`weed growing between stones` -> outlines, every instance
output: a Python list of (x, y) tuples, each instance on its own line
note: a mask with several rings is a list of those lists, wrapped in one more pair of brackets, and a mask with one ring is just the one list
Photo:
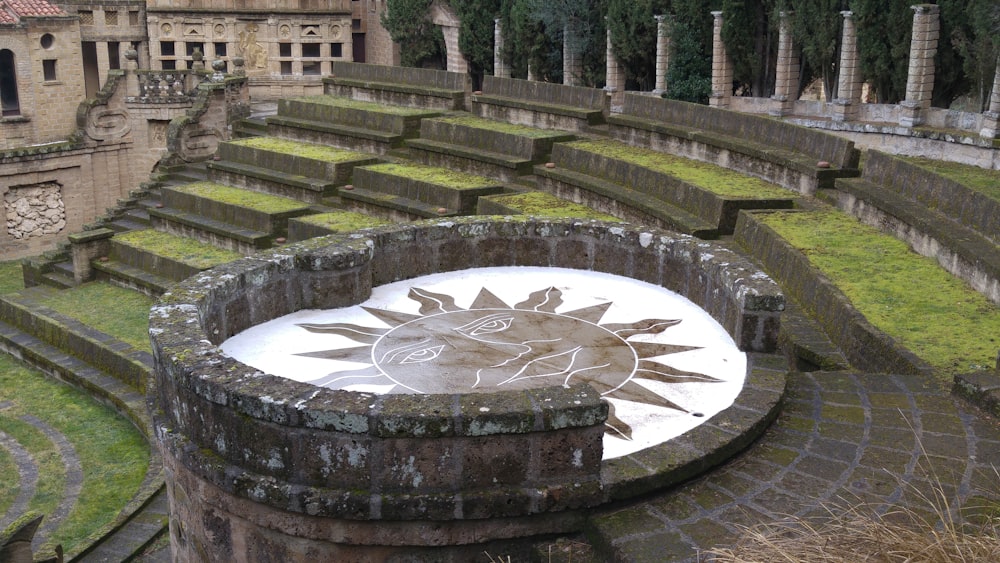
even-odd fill
[(962, 519), (963, 511), (954, 506), (949, 496), (950, 486), (941, 480), (917, 435), (922, 454), (919, 466), (927, 472), (931, 485), (930, 493), (924, 492), (911, 483), (901, 483), (905, 496), (914, 499), (914, 506), (895, 505), (888, 507), (872, 502), (842, 500), (824, 507), (826, 515), (811, 518), (790, 516), (779, 521), (750, 526), (740, 526), (741, 538), (734, 546), (707, 550), (717, 563), (767, 563), (774, 562), (855, 563), (862, 561), (881, 563), (982, 563), (1000, 560), (1000, 507), (997, 500), (985, 500), (980, 506), (966, 507), (976, 518)]

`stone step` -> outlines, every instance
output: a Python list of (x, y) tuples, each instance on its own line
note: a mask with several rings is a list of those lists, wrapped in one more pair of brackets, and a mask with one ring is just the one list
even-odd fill
[(401, 135), (343, 124), (311, 122), (307, 120), (280, 116), (270, 118), (268, 124), (268, 134), (275, 137), (290, 139), (382, 155), (403, 144), (405, 138)]
[(291, 219), (289, 220), (288, 235), (288, 241), (295, 242), (331, 234), (340, 234), (352, 232), (361, 229), (392, 224), (392, 221), (385, 220), (371, 215), (341, 210), (332, 210), (327, 212)]
[(419, 135), (421, 120), (442, 115), (442, 111), (400, 106), (355, 100), (349, 98), (326, 95), (280, 100), (278, 108), (278, 118), (289, 118), (301, 121), (323, 124), (336, 124), (375, 132), (388, 133), (406, 138), (412, 138)]
[(313, 204), (322, 202), (324, 198), (335, 194), (337, 183), (325, 180), (292, 175), (253, 165), (223, 161), (211, 163), (209, 177), (211, 181), (221, 184), (249, 189), (257, 192), (286, 197)]
[(446, 217), (459, 215), (456, 211), (407, 197), (354, 186), (339, 189), (340, 203), (344, 210), (367, 215), (394, 222), (403, 222), (431, 218)]
[(541, 188), (561, 198), (588, 206), (594, 209), (626, 220), (665, 228), (705, 239), (716, 239), (721, 234), (718, 225), (709, 222), (669, 202), (646, 193), (638, 191), (624, 185), (570, 170), (540, 166), (535, 166), (535, 172)]
[(335, 148), (319, 144), (309, 143), (274, 137), (257, 137), (221, 143), (218, 154), (221, 160), (236, 164), (253, 166), (290, 176), (296, 176), (331, 182), (337, 185), (348, 184), (354, 167), (378, 162), (378, 158), (373, 154)]
[(530, 174), (533, 166), (533, 161), (504, 154), (438, 141), (419, 139), (407, 140), (410, 158), (420, 163), (498, 179), (503, 182), (513, 182), (520, 176)]
[(218, 223), (230, 225), (240, 231), (252, 231), (275, 237), (285, 236), (287, 232), (287, 223), (290, 218), (312, 213), (309, 204), (296, 199), (257, 192), (209, 182), (199, 182), (180, 186), (164, 187), (162, 191), (163, 208), (149, 209), (150, 214), (161, 219), (169, 215), (168, 210), (175, 216), (179, 213), (192, 216), (201, 216), (208, 220), (207, 224)]
[(52, 271), (43, 274), (44, 285), (55, 288), (64, 289), (74, 287), (78, 285), (72, 276), (67, 276), (64, 272)]
[[(197, 240), (216, 247), (247, 255), (261, 249), (270, 248), (275, 237), (272, 233), (253, 230), (216, 220), (200, 215), (171, 208), (166, 207), (151, 210), (153, 227), (160, 231)], [(283, 237), (287, 228), (281, 233)]]
[(134, 290), (150, 296), (157, 297), (166, 292), (177, 281), (152, 273), (122, 262), (108, 260), (107, 262), (94, 263), (95, 278), (112, 284), (121, 287)]
[(128, 217), (121, 217), (110, 222), (105, 226), (117, 232), (126, 232), (136, 230), (148, 229), (150, 225), (149, 221), (143, 222), (134, 220)]
[(789, 359), (795, 371), (838, 371), (850, 369), (850, 365), (842, 351), (831, 340), (816, 321), (812, 319), (794, 299), (786, 296), (786, 307), (781, 319), (781, 325), (779, 329), (779, 345)]
[(532, 191), (527, 192), (485, 196), (478, 199), (477, 213), (481, 215), (527, 215), (539, 217), (569, 217), (610, 221), (621, 221), (621, 219), (608, 214), (599, 212), (589, 207), (559, 198), (547, 192)]
[(570, 132), (546, 130), (522, 125), (517, 125), (480, 118), (468, 115), (453, 115), (421, 121), (420, 140), (437, 142), (465, 148), (540, 163), (551, 151), (554, 143), (574, 140), (576, 136)]
[[(427, 216), (460, 215), (474, 215), (478, 197), (502, 192), (506, 190), (501, 183), (485, 177), (457, 172), (444, 168), (415, 164), (387, 163), (357, 168), (354, 177), (354, 188), (401, 198), (421, 203), (429, 207), (444, 209)], [(348, 190), (340, 189), (341, 198), (352, 198)]]
[(173, 234), (148, 229), (118, 234), (111, 239), (110, 261), (106, 263), (99, 260), (92, 261), (95, 268), (111, 275), (114, 263), (122, 263), (154, 275), (153, 282), (160, 278), (176, 282), (191, 276), (201, 271), (243, 257), (238, 253), (218, 248), (208, 244)]

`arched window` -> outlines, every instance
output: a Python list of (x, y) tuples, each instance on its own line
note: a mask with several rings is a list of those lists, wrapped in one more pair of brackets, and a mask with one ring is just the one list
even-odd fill
[(20, 111), (18, 95), (14, 53), (10, 50), (4, 49), (0, 51), (0, 107), (2, 107), (2, 116), (15, 116), (20, 115)]

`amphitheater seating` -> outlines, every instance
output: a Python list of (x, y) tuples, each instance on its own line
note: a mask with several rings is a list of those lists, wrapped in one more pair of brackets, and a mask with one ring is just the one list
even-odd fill
[(484, 76), (482, 91), (471, 96), (471, 111), (477, 116), (513, 123), (551, 129), (562, 129), (576, 131), (584, 130), (588, 126), (603, 123), (609, 106), (607, 95), (602, 89), (568, 86), (559, 84)]
[(355, 63), (334, 61), (332, 65), (332, 76), (324, 78), (324, 93), (360, 100), (406, 106), (450, 110), (460, 110), (465, 108), (466, 95), (471, 88), (470, 75), (429, 69)]

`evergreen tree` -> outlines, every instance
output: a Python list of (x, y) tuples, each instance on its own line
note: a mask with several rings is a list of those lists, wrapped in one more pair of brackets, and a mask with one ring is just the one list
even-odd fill
[[(994, 0), (939, 0), (942, 22), (941, 43), (947, 43), (948, 49), (943, 51), (940, 45), (936, 61), (936, 72), (934, 106), (947, 107), (959, 96), (965, 93), (971, 93), (974, 100), (979, 103), (978, 111), (986, 111), (988, 105), (1000, 50), (1000, 4)], [(963, 80), (957, 86), (950, 75), (957, 70), (961, 71)]]
[(450, 4), (455, 11), (460, 20), (459, 37), (459, 48), (469, 64), (469, 69), (475, 83), (480, 85), (483, 73), (492, 73), (493, 69), (494, 35), (494, 20), (500, 9), (500, 0), (451, 0)]
[(851, 8), (855, 15), (860, 68), (862, 79), (870, 83), (879, 103), (897, 103), (905, 98), (909, 53), (912, 31), (913, 12), (910, 8), (913, 0), (851, 0)]
[(776, 63), (777, 35), (777, 16), (772, 17), (775, 7), (775, 0), (722, 0), (723, 20), (722, 36), (733, 65), (735, 86), (735, 93), (760, 97), (770, 96), (773, 92)]
[(847, 0), (792, 0), (784, 4), (794, 12), (791, 17), (794, 41), (801, 51), (802, 67), (800, 90), (817, 78), (822, 79), (826, 101), (830, 101), (836, 96), (837, 72), (840, 51), (839, 47), (842, 24), (840, 12), (847, 9)]
[(663, 97), (696, 103), (707, 104), (711, 90), (711, 57), (705, 55), (705, 47), (698, 39), (700, 34), (691, 29), (691, 24), (683, 21), (675, 21), (671, 27), (672, 51), (667, 76), (667, 91)]
[(401, 66), (425, 66), (429, 64), (440, 68), (444, 68), (444, 55), (445, 51), (443, 35), (439, 27), (430, 22), (429, 10), (432, 0), (387, 0), (387, 10), (381, 15), (381, 23), (389, 33), (392, 40), (401, 46)]
[(610, 30), (613, 50), (624, 70), (628, 87), (643, 90), (651, 90), (655, 74), (656, 24), (653, 14), (664, 13), (668, 3), (656, 0), (609, 0), (607, 7), (607, 25)]

